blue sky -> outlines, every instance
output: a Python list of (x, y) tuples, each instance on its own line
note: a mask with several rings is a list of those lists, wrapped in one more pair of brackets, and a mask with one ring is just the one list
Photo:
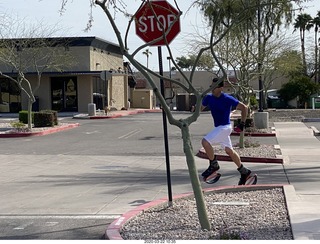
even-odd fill
[[(60, 31), (56, 34), (67, 36), (96, 36), (111, 42), (117, 43), (116, 37), (113, 33), (105, 15), (99, 7), (95, 7), (93, 10), (94, 21), (93, 26), (89, 32), (84, 32), (88, 19), (89, 9), (89, 0), (70, 0), (65, 13), (60, 15), (59, 10), (61, 6), (61, 0), (21, 0), (17, 1), (9, 0), (0, 0), (0, 13), (10, 15), (17, 16), (22, 19), (25, 18), (30, 22), (35, 22), (39, 21), (50, 26), (59, 26)], [(187, 55), (188, 49), (187, 40), (195, 31), (195, 26), (203, 26), (199, 10), (193, 8), (189, 9), (190, 5), (194, 0), (177, 0), (179, 7), (183, 13), (181, 20), (181, 32), (170, 44), (175, 57), (179, 57), (183, 55)], [(152, 54), (149, 58), (149, 68), (156, 70), (159, 68), (157, 47), (148, 47)], [(136, 36), (134, 26), (130, 32), (129, 47), (133, 50), (144, 43)], [(127, 4), (127, 8), (130, 13), (134, 14), (141, 4), (141, 0), (121, 0)], [(320, 0), (314, 0), (306, 5), (310, 7), (305, 11), (314, 17), (320, 8)], [(120, 23), (119, 27), (122, 34), (124, 34), (127, 26), (128, 20), (119, 13), (115, 15), (116, 19)], [(163, 49), (163, 64), (164, 70), (168, 70), (168, 62), (166, 58), (168, 55), (164, 47)], [(146, 64), (146, 56), (142, 54), (136, 56), (139, 62)], [(167, 1), (174, 5), (174, 0)]]

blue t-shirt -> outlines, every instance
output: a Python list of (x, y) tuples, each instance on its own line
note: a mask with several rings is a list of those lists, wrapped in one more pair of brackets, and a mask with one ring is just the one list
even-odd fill
[(239, 102), (237, 99), (225, 93), (220, 93), (222, 94), (218, 97), (213, 96), (213, 94), (209, 94), (204, 97), (202, 101), (202, 105), (204, 106), (208, 106), (210, 109), (214, 122), (214, 126), (216, 127), (218, 126), (230, 124), (230, 113), (232, 108), (237, 106)]

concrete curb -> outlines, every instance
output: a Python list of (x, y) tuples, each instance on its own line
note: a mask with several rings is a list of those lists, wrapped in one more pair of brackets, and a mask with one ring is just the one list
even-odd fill
[(62, 131), (69, 129), (74, 128), (79, 126), (79, 123), (76, 123), (72, 124), (64, 125), (54, 128), (50, 128), (43, 131), (37, 132), (32, 132), (18, 133), (14, 133), (0, 134), (0, 138), (13, 138), (22, 137), (37, 136), (41, 136)]
[[(245, 136), (258, 137), (276, 137), (276, 132), (274, 127), (271, 127), (271, 133), (267, 133), (253, 132), (245, 132), (244, 134)], [(240, 136), (240, 133), (238, 132), (233, 131), (231, 134), (231, 136)]]
[(314, 136), (319, 136), (320, 134), (319, 130), (315, 127), (314, 126), (310, 126), (310, 127), (313, 131)]
[[(120, 233), (122, 228), (125, 224), (127, 222), (133, 218), (144, 212), (144, 211), (159, 205), (163, 205), (168, 202), (168, 198), (162, 198), (157, 200), (144, 204), (132, 210), (125, 213), (120, 217), (111, 223), (107, 228), (105, 234), (106, 239), (113, 240), (123, 240), (123, 239)], [(239, 186), (235, 185), (231, 186), (222, 186), (211, 188), (202, 189), (205, 195), (211, 192), (227, 192), (246, 191), (261, 190), (275, 188), (282, 188), (286, 199), (287, 199), (286, 195), (295, 191), (286, 191), (285, 188), (288, 185), (280, 184), (260, 184), (262, 185)], [(193, 192), (181, 194), (173, 196), (173, 200), (182, 198), (193, 197)], [(289, 199), (291, 198), (293, 197), (289, 197)], [(288, 206), (288, 204), (285, 205)], [(289, 214), (289, 209), (288, 212)]]
[[(249, 132), (245, 132), (245, 136), (258, 137), (275, 137), (276, 135), (276, 133), (259, 133), (251, 132), (253, 133)], [(231, 135), (232, 136), (240, 136), (240, 133), (236, 132), (232, 132)]]

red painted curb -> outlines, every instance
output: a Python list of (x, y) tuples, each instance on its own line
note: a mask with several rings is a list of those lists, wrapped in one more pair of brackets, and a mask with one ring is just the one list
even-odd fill
[(155, 113), (162, 112), (162, 109), (149, 109), (144, 111), (147, 113)]
[(112, 115), (108, 116), (109, 115), (102, 116), (104, 115), (100, 116), (90, 116), (89, 119), (111, 119), (116, 118), (124, 116), (120, 114), (116, 115)]
[[(162, 198), (155, 201), (151, 201), (123, 214), (123, 215), (111, 223), (106, 229), (105, 234), (106, 239), (113, 240), (124, 240), (121, 235), (120, 232), (125, 223), (131, 219), (135, 217), (144, 211), (151, 208), (161, 204), (165, 204), (168, 200), (167, 198)], [(279, 188), (289, 184), (259, 184), (261, 185), (256, 185), (240, 186), (236, 185), (230, 186), (222, 186), (211, 188), (202, 189), (205, 193), (214, 192), (229, 192), (243, 190), (248, 190), (246, 191), (255, 190), (259, 190), (271, 188)], [(173, 197), (173, 201), (174, 200), (185, 197), (189, 197), (194, 195), (192, 191), (188, 193), (180, 194)]]
[[(269, 133), (261, 133), (251, 132), (253, 133), (249, 132), (245, 132), (244, 136), (245, 134), (245, 136), (258, 137), (275, 137), (276, 135), (276, 133), (275, 132)], [(240, 136), (240, 133), (236, 132), (232, 132), (231, 135), (234, 136)]]
[(155, 109), (145, 109), (147, 110), (141, 109), (137, 109), (139, 110), (126, 111), (121, 114), (107, 115), (101, 115), (93, 116), (89, 116), (89, 119), (111, 119), (125, 116), (138, 114), (141, 113), (155, 113), (160, 112), (163, 110)]
[(51, 128), (47, 130), (38, 132), (30, 132), (20, 133), (16, 133), (0, 134), (0, 138), (12, 138), (23, 137), (36, 136), (40, 136), (47, 135), (53, 133), (59, 132), (65, 130), (77, 127), (79, 126), (79, 123), (74, 123), (76, 124), (71, 124), (65, 125), (55, 128)]
[[(283, 164), (283, 159), (281, 158), (270, 158), (248, 157), (240, 156), (241, 161), (246, 162), (263, 163), (276, 163)], [(224, 161), (232, 161), (230, 157), (227, 155), (218, 155), (217, 153), (217, 160)], [(196, 156), (203, 159), (208, 159), (206, 153), (199, 150)]]

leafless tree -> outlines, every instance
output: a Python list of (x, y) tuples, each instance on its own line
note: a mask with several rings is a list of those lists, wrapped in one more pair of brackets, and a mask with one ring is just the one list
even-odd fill
[[(28, 99), (28, 128), (32, 130), (32, 105), (35, 101), (35, 97), (34, 95), (40, 86), (43, 72), (50, 71), (61, 71), (75, 64), (73, 57), (67, 52), (67, 47), (68, 43), (63, 39), (60, 39), (64, 41), (59, 41), (49, 38), (60, 30), (55, 27), (49, 27), (40, 22), (35, 24), (27, 25), (27, 21), (23, 19), (8, 17), (6, 19), (6, 25), (1, 26), (0, 31), (0, 62), (2, 67), (5, 67), (5, 70), (0, 70), (0, 75), (7, 78), (18, 85), (21, 91), (25, 93)], [(32, 86), (26, 75), (29, 72), (36, 72), (37, 76), (37, 80), (36, 85)]]

